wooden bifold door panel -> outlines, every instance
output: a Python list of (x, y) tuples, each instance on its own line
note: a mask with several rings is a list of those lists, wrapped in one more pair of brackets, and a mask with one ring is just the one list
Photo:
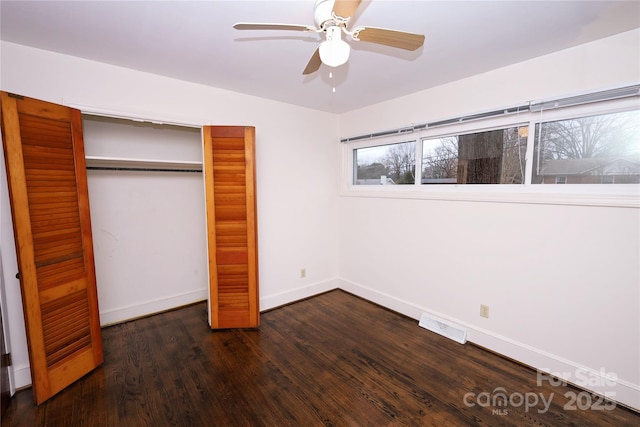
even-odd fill
[(209, 313), (210, 326), (215, 329), (230, 328), (254, 328), (259, 326), (258, 270), (255, 177), (255, 129), (251, 127), (227, 126), (204, 126), (204, 165), (206, 200), (210, 286)]
[(62, 106), (20, 96), (1, 92), (0, 112), (2, 127), (2, 136), (13, 221), (33, 387), (35, 402), (40, 404), (102, 363), (103, 357), (98, 307), (81, 115), (80, 111)]

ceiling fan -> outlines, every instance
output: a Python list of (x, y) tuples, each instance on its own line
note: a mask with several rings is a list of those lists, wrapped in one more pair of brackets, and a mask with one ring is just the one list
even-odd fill
[(318, 70), (322, 63), (335, 68), (345, 63), (349, 59), (350, 45), (341, 38), (343, 33), (355, 41), (364, 41), (409, 50), (415, 50), (423, 45), (425, 36), (423, 35), (381, 28), (360, 26), (349, 30), (348, 26), (349, 22), (359, 6), (362, 0), (316, 0), (314, 7), (314, 18), (316, 26), (289, 24), (261, 23), (236, 23), (233, 28), (240, 30), (286, 30), (321, 33), (325, 33), (325, 39), (316, 50), (304, 70), (303, 75), (310, 74)]

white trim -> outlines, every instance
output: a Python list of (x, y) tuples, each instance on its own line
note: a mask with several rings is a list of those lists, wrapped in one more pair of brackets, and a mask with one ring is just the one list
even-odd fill
[(474, 185), (469, 188), (461, 188), (465, 185), (452, 185), (440, 186), (445, 188), (431, 188), (430, 191), (416, 190), (416, 186), (411, 185), (403, 186), (355, 186), (351, 185), (348, 189), (341, 191), (340, 195), (344, 197), (378, 198), (395, 199), (415, 199), (441, 201), (533, 204), (580, 206), (593, 206), (627, 208), (640, 208), (640, 186), (633, 184), (621, 184), (627, 191), (611, 194), (596, 191), (595, 185), (579, 185), (586, 188), (575, 189), (570, 185), (559, 186), (566, 191), (542, 185), (535, 185), (544, 187), (544, 191), (522, 185)]
[(32, 385), (30, 368), (30, 364), (22, 364), (24, 365), (14, 366), (14, 382), (15, 388), (14, 392)]
[(275, 294), (264, 296), (260, 298), (260, 310), (264, 311), (276, 308), (280, 306), (317, 295), (338, 288), (338, 279), (336, 278), (313, 283)]
[[(205, 208), (205, 220), (204, 222), (206, 239), (205, 240), (207, 253), (206, 264), (206, 287), (207, 317), (207, 323), (210, 327), (212, 324), (211, 295), (211, 264), (209, 256), (209, 243), (210, 233), (207, 215), (208, 217), (207, 207)], [(207, 202), (207, 180), (213, 178), (212, 171), (206, 170), (204, 166), (206, 157), (204, 140), (205, 142), (205, 128), (204, 125), (201, 129), (201, 149), (202, 169), (203, 189), (202, 198), (206, 207)]]
[[(589, 377), (588, 384), (602, 384), (602, 386), (593, 386), (572, 382), (571, 376), (563, 378), (581, 388), (603, 395), (610, 396), (623, 405), (640, 410), (640, 386), (625, 380), (616, 378), (611, 386), (612, 379), (604, 373), (520, 342), (441, 313), (409, 302), (345, 279), (334, 278), (296, 288), (289, 291), (262, 297), (260, 301), (262, 311), (268, 310), (325, 292), (336, 289), (340, 289), (419, 321), (422, 313), (427, 313), (457, 324), (469, 330), (469, 341), (529, 366), (542, 372), (560, 373), (583, 372)], [(23, 388), (31, 384), (29, 365), (15, 366), (16, 389)], [(119, 314), (130, 313), (138, 306), (119, 309)], [(186, 302), (178, 303), (175, 299), (172, 304), (182, 305)], [(149, 308), (149, 303), (143, 305)], [(176, 307), (174, 306), (155, 311)], [(139, 313), (136, 317), (144, 316)]]
[[(582, 389), (590, 391), (600, 395), (609, 397), (617, 402), (640, 411), (640, 386), (619, 378), (612, 379), (604, 372), (596, 370), (525, 344), (482, 329), (477, 328), (470, 332), (469, 341), (495, 352), (515, 360), (541, 372), (550, 373), (553, 377), (561, 379)], [(576, 381), (577, 373), (583, 378), (588, 377), (588, 380)]]
[(126, 306), (116, 308), (105, 311), (100, 311), (100, 319), (101, 327), (104, 327), (145, 316), (197, 302), (207, 300), (207, 289), (202, 289), (179, 294), (173, 295)]
[(532, 183), (533, 161), (532, 160), (535, 153), (534, 149), (535, 145), (535, 122), (532, 118), (527, 124), (528, 128), (527, 147), (525, 158), (525, 171), (524, 182), (525, 186), (530, 186)]
[[(419, 320), (423, 312), (439, 317), (467, 328), (469, 341), (536, 369), (541, 372), (561, 373), (566, 374), (563, 379), (581, 388), (604, 396), (608, 396), (626, 406), (640, 410), (640, 385), (621, 379), (609, 377), (606, 373), (582, 365), (578, 363), (520, 342), (460, 320), (378, 291), (345, 279), (339, 279), (339, 288), (365, 299), (378, 304), (414, 319)], [(576, 377), (575, 372), (580, 372), (588, 376), (589, 380), (580, 382), (574, 381)]]
[[(11, 336), (9, 324), (8, 311), (6, 302), (4, 272), (4, 262), (2, 256), (2, 252), (0, 247), (0, 305), (2, 313), (2, 329), (4, 340), (4, 346), (7, 354), (11, 354), (12, 350), (11, 341)], [(15, 394), (16, 388), (15, 374), (14, 372), (15, 368), (12, 364), (7, 367), (10, 397)]]
[(84, 103), (67, 99), (62, 99), (62, 105), (80, 110), (84, 114), (130, 120), (138, 122), (148, 122), (156, 124), (172, 125), (186, 127), (200, 128), (208, 121), (204, 119), (200, 120), (195, 120), (192, 118), (169, 116), (145, 111), (124, 111), (118, 108), (112, 107), (96, 106), (85, 104)]

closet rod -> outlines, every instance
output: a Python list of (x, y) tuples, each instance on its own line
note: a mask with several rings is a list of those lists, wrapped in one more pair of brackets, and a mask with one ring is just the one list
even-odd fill
[(179, 172), (198, 173), (202, 173), (202, 169), (182, 169), (160, 168), (147, 168), (125, 167), (113, 167), (91, 166), (87, 166), (86, 170), (121, 171), (133, 171), (156, 172)]

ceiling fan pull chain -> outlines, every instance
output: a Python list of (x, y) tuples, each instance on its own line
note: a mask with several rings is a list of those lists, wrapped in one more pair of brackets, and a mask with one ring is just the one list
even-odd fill
[[(323, 63), (331, 68), (340, 66), (348, 61), (351, 47), (344, 39), (348, 37), (353, 41), (363, 41), (413, 51), (423, 46), (425, 35), (381, 28), (359, 26), (350, 31), (348, 27), (362, 0), (316, 0), (314, 6), (314, 18), (315, 26), (292, 24), (264, 23), (236, 23), (233, 27), (239, 30), (285, 30), (320, 33), (324, 33), (325, 40), (321, 42), (304, 69), (303, 76), (316, 72)], [(332, 88), (335, 93), (335, 81)], [(333, 80), (333, 73), (328, 76)]]
[(331, 79), (332, 83), (332, 92), (334, 93), (336, 92), (335, 83), (335, 78), (333, 74), (333, 67), (331, 67), (329, 74), (329, 78)]

